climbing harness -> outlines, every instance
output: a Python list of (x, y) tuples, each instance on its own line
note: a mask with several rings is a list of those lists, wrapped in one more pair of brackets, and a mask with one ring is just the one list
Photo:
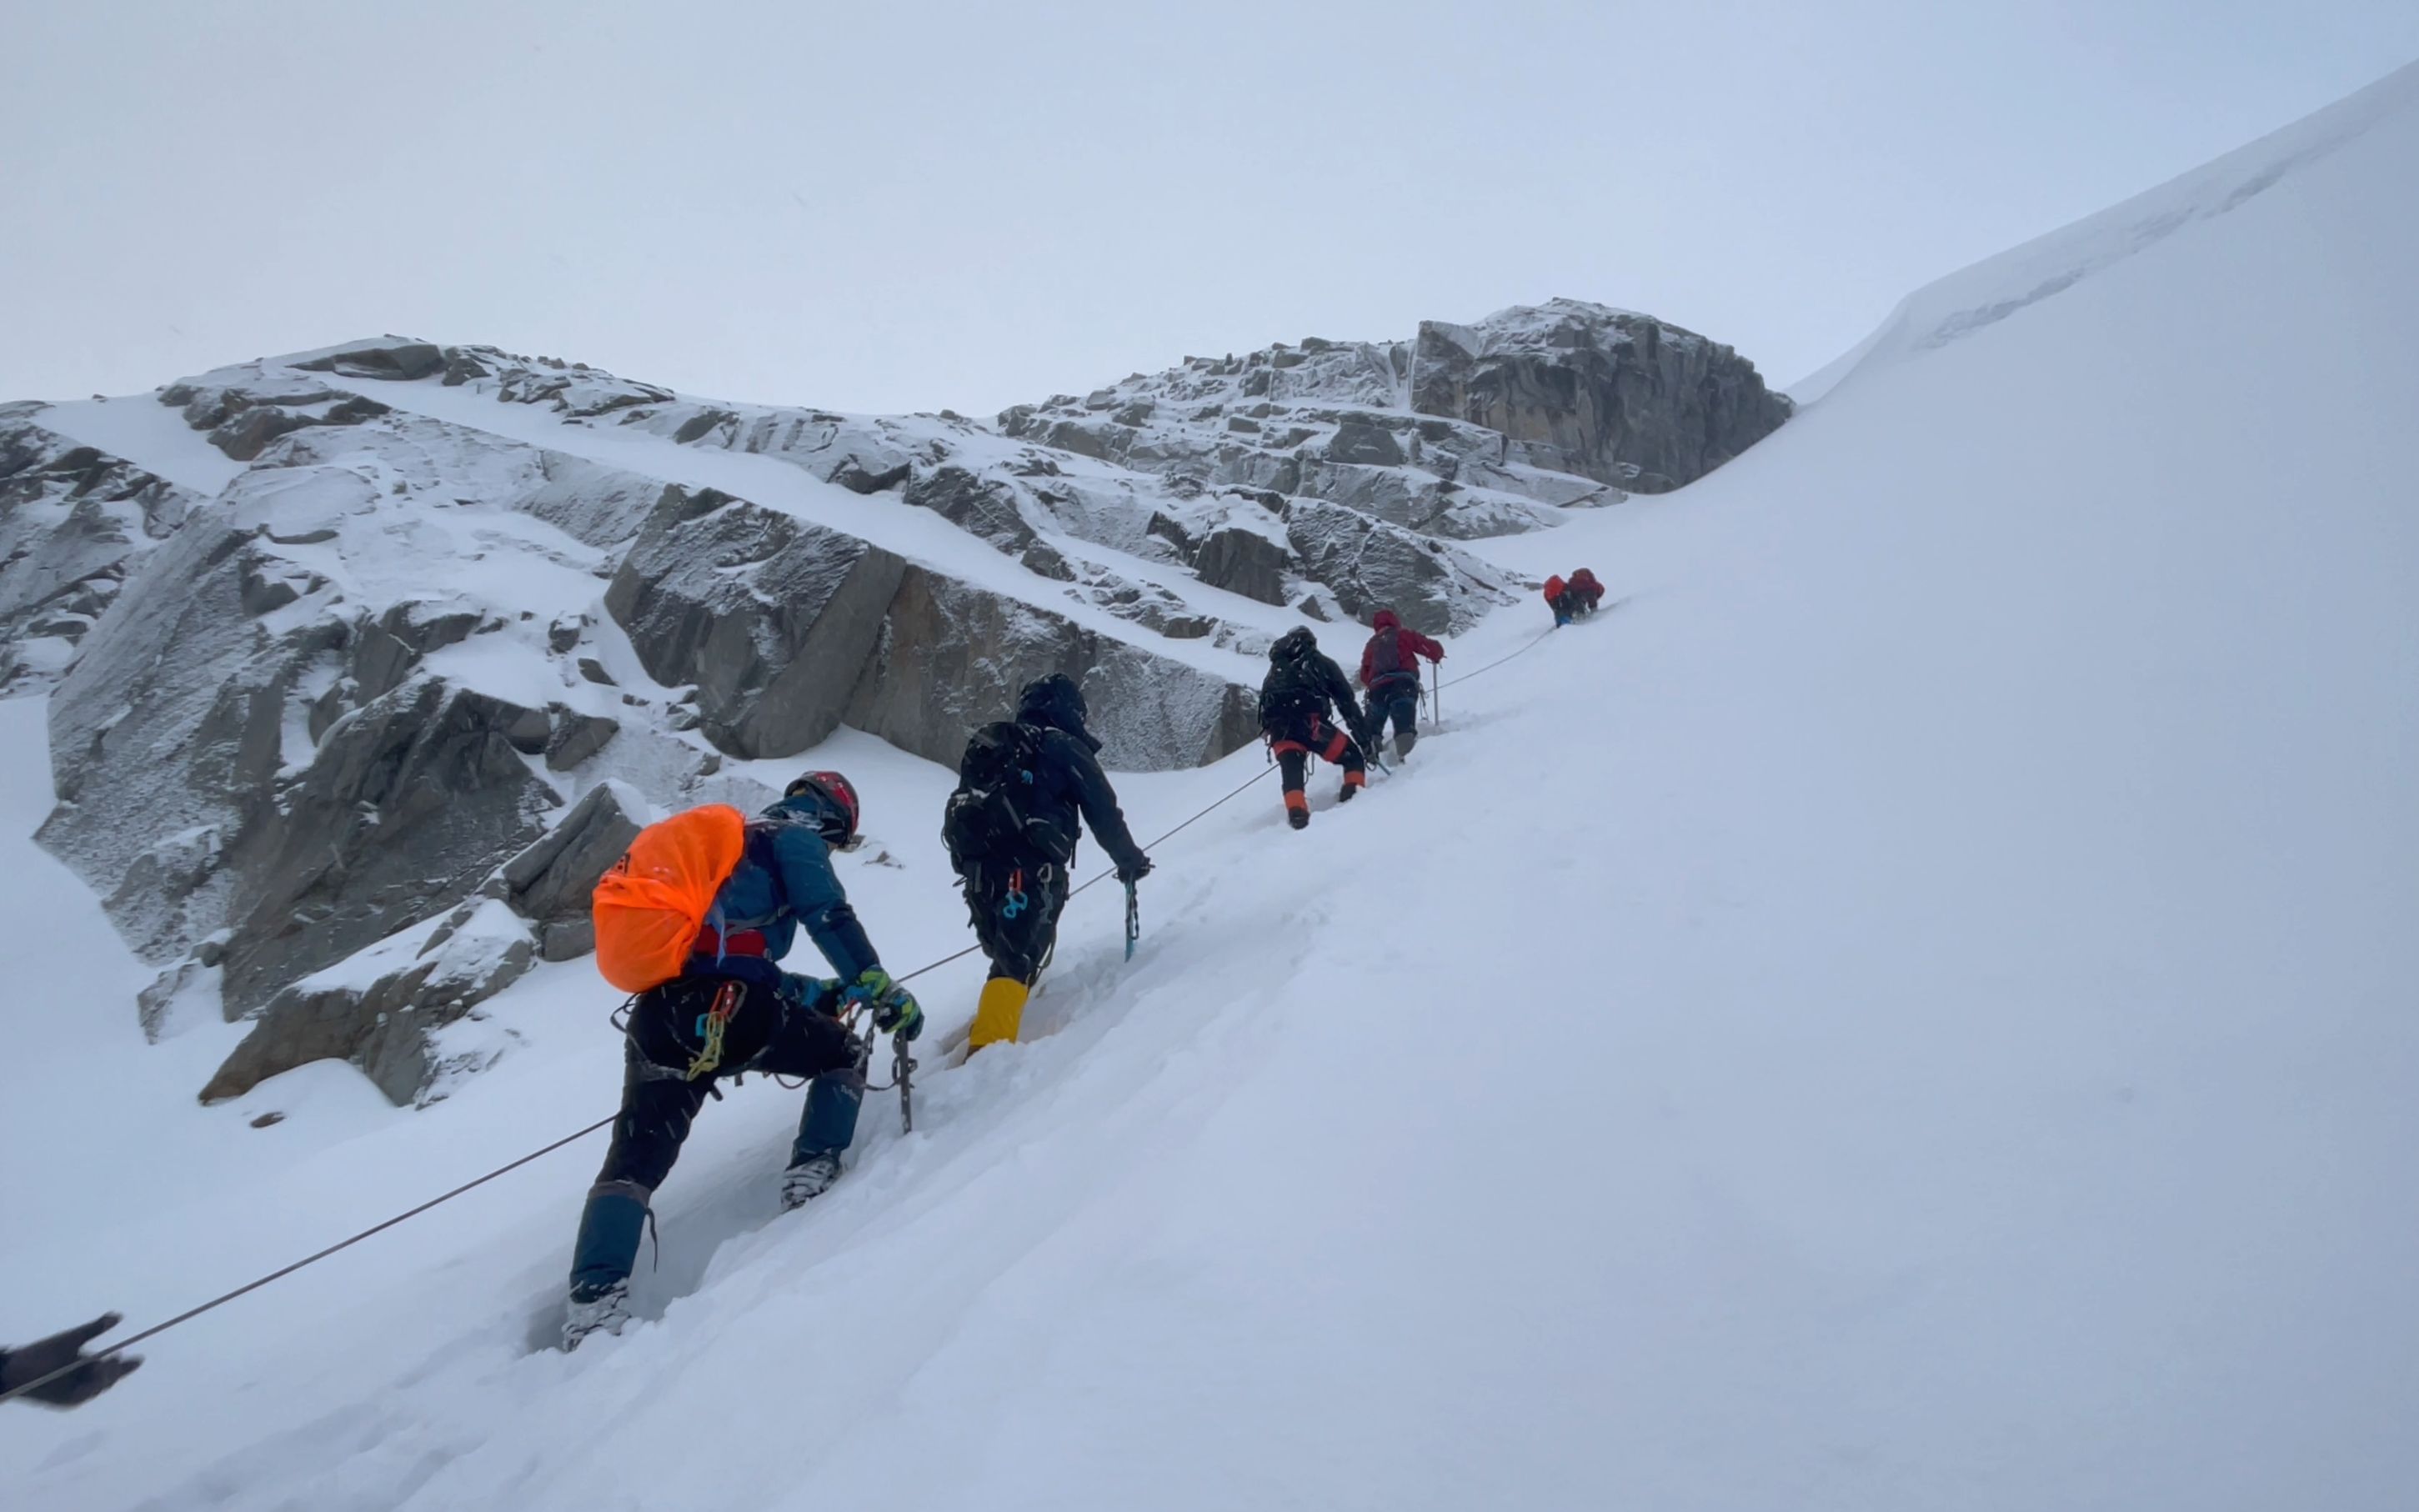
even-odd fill
[(726, 1029), (744, 997), (746, 989), (737, 981), (726, 980), (720, 987), (709, 1011), (698, 1017), (695, 1031), (702, 1041), (701, 1047), (687, 1069), (686, 1078), (692, 1081), (714, 1072), (721, 1064)]
[(1012, 920), (1020, 917), (1028, 905), (1028, 900), (1024, 888), (1024, 872), (1021, 867), (1012, 872), (1007, 887), (1006, 897), (999, 910), (1003, 918)]

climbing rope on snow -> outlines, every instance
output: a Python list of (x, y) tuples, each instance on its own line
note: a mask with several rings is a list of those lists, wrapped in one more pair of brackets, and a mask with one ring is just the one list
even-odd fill
[(0, 1393), (0, 1404), (30, 1392), (93, 1360), (113, 1356), (330, 1257), (467, 1193), (611, 1124), (618, 1113), (592, 1124), (304, 1257), (140, 1332), (81, 1361), (74, 1362), (36, 1380)]
[(1436, 686), (1439, 690), (1463, 683), (1500, 667), (1533, 649), (1550, 636), (1558, 626), (1550, 626), (1530, 641), (1503, 656), (1451, 679), (1443, 679), (1439, 668), (1440, 678)]

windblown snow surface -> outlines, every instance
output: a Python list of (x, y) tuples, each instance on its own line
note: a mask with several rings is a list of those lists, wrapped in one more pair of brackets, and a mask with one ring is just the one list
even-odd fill
[[(1696, 487), (1487, 548), (1531, 571), (1592, 561), (1621, 606), (1444, 693), (1445, 729), (1363, 800), (1289, 834), (1268, 782), (1164, 845), (1129, 965), (1110, 887), (1074, 904), (1031, 1042), (926, 1075), (913, 1135), (873, 1097), (852, 1174), (805, 1212), (777, 1215), (774, 1182), (798, 1095), (755, 1080), (709, 1110), (661, 1198), (662, 1257), (639, 1275), (645, 1322), (570, 1356), (544, 1349), (598, 1140), (573, 1148), (156, 1340), (146, 1370), (75, 1415), (0, 1410), (0, 1481), (10, 1507), (202, 1509), (1134, 1508), (2409, 1508), (2419, 1476), (2419, 76), (2369, 95), (2358, 129), (2317, 156), (2276, 138), (2273, 178), (2218, 215), (2189, 178), (2127, 208), (2169, 233), (1949, 343), (1878, 349), (1808, 415)], [(229, 1031), (211, 1023), (145, 1048), (127, 997), (137, 979), (88, 904), (23, 839), (42, 809), (37, 712), (5, 709), (9, 931), (0, 1297), (19, 1336), (116, 1306), (152, 1321), (602, 1116), (618, 1085), (610, 995), (584, 963), (543, 968), (494, 1006), (528, 1047), (426, 1112), (396, 1112), (344, 1067), (311, 1066), (211, 1111), (177, 1097)], [(938, 956), (965, 939), (932, 831), (945, 773), (847, 735), (821, 755), (859, 775), (876, 840), (846, 877), (894, 967)], [(1139, 832), (1155, 836), (1254, 772), (1255, 753), (1124, 784)], [(1528, 644), (1544, 615), (1511, 610), (1452, 647), (1457, 672)], [(918, 980), (943, 1026), (970, 1012), (970, 963)]]

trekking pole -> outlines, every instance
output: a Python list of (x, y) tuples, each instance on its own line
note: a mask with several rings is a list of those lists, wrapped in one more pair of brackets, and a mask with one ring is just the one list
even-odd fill
[(1126, 904), (1125, 924), (1125, 959), (1130, 963), (1133, 957), (1140, 932), (1136, 884), (1129, 880), (1125, 885)]
[(1432, 726), (1441, 731), (1441, 695), (1442, 683), (1440, 665), (1431, 662), (1425, 670), (1426, 678), (1430, 686), (1431, 717)]
[(917, 1063), (910, 1054), (908, 1041), (902, 1036), (894, 1035), (892, 1073), (899, 1094), (903, 1134), (913, 1133), (913, 1096), (912, 1074)]

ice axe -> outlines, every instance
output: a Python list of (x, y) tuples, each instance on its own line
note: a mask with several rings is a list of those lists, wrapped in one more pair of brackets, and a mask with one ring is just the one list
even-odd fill
[(1125, 960), (1131, 962), (1133, 957), (1140, 932), (1136, 883), (1130, 880), (1124, 883), (1126, 903), (1125, 918)]
[(913, 1133), (913, 1096), (912, 1074), (917, 1064), (910, 1053), (909, 1042), (905, 1037), (894, 1034), (892, 1072), (899, 1094), (903, 1134)]

